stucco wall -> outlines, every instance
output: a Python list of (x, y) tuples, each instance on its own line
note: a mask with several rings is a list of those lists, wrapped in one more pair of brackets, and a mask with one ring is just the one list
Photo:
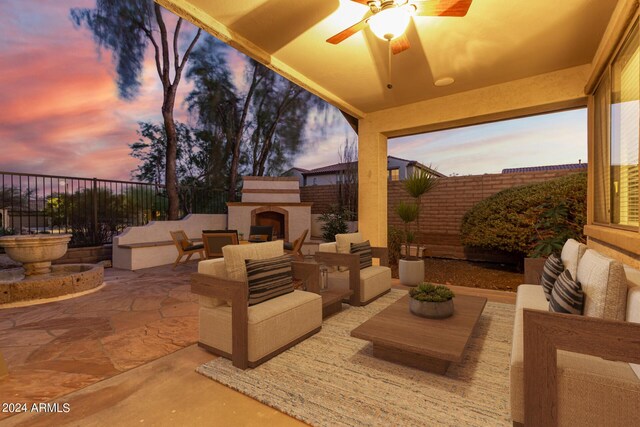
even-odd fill
[(170, 231), (183, 230), (189, 238), (201, 238), (202, 230), (211, 229), (227, 229), (227, 215), (201, 214), (192, 214), (179, 221), (154, 221), (144, 226), (129, 227), (113, 239), (113, 267), (131, 270), (135, 270), (174, 263), (178, 253), (173, 244), (160, 246), (137, 248), (124, 248), (119, 245), (171, 241)]

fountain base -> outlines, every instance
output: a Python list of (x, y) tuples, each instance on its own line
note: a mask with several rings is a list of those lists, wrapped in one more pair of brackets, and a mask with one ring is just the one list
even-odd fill
[(4, 304), (58, 297), (90, 290), (103, 284), (104, 270), (103, 265), (95, 264), (64, 264), (51, 266), (51, 272), (46, 274), (28, 275), (24, 269), (20, 268), (0, 271), (0, 305)]

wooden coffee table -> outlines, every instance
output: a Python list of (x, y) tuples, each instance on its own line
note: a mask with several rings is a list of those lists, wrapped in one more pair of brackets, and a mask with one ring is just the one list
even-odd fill
[(445, 374), (451, 362), (460, 362), (473, 331), (488, 299), (462, 295), (454, 298), (454, 313), (451, 317), (443, 319), (427, 319), (412, 314), (409, 310), (408, 294), (350, 332), (351, 336), (373, 342), (373, 356), (390, 361), (441, 374)]

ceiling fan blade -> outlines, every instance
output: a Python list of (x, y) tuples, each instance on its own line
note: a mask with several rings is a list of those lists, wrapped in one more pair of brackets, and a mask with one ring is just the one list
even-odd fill
[(462, 17), (466, 15), (473, 0), (429, 0), (427, 1), (416, 1), (412, 3), (416, 8), (415, 16), (433, 16), (456, 17)]
[(367, 14), (364, 19), (342, 31), (338, 33), (326, 40), (329, 43), (333, 44), (337, 44), (343, 41), (354, 34), (363, 29), (368, 25), (367, 21), (369, 17), (369, 14)]
[(390, 41), (392, 53), (395, 55), (404, 51), (410, 48), (410, 45), (409, 40), (406, 34), (406, 33)]

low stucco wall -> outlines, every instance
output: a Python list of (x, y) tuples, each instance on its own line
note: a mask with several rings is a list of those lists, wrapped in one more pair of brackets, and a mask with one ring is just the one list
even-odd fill
[(124, 248), (120, 246), (144, 243), (171, 241), (170, 231), (183, 230), (189, 238), (201, 238), (202, 230), (211, 229), (227, 229), (227, 215), (192, 214), (178, 221), (155, 221), (143, 226), (129, 227), (113, 239), (113, 267), (129, 270), (135, 270), (169, 264), (174, 262), (178, 254), (177, 250), (173, 244), (167, 245), (133, 248)]

